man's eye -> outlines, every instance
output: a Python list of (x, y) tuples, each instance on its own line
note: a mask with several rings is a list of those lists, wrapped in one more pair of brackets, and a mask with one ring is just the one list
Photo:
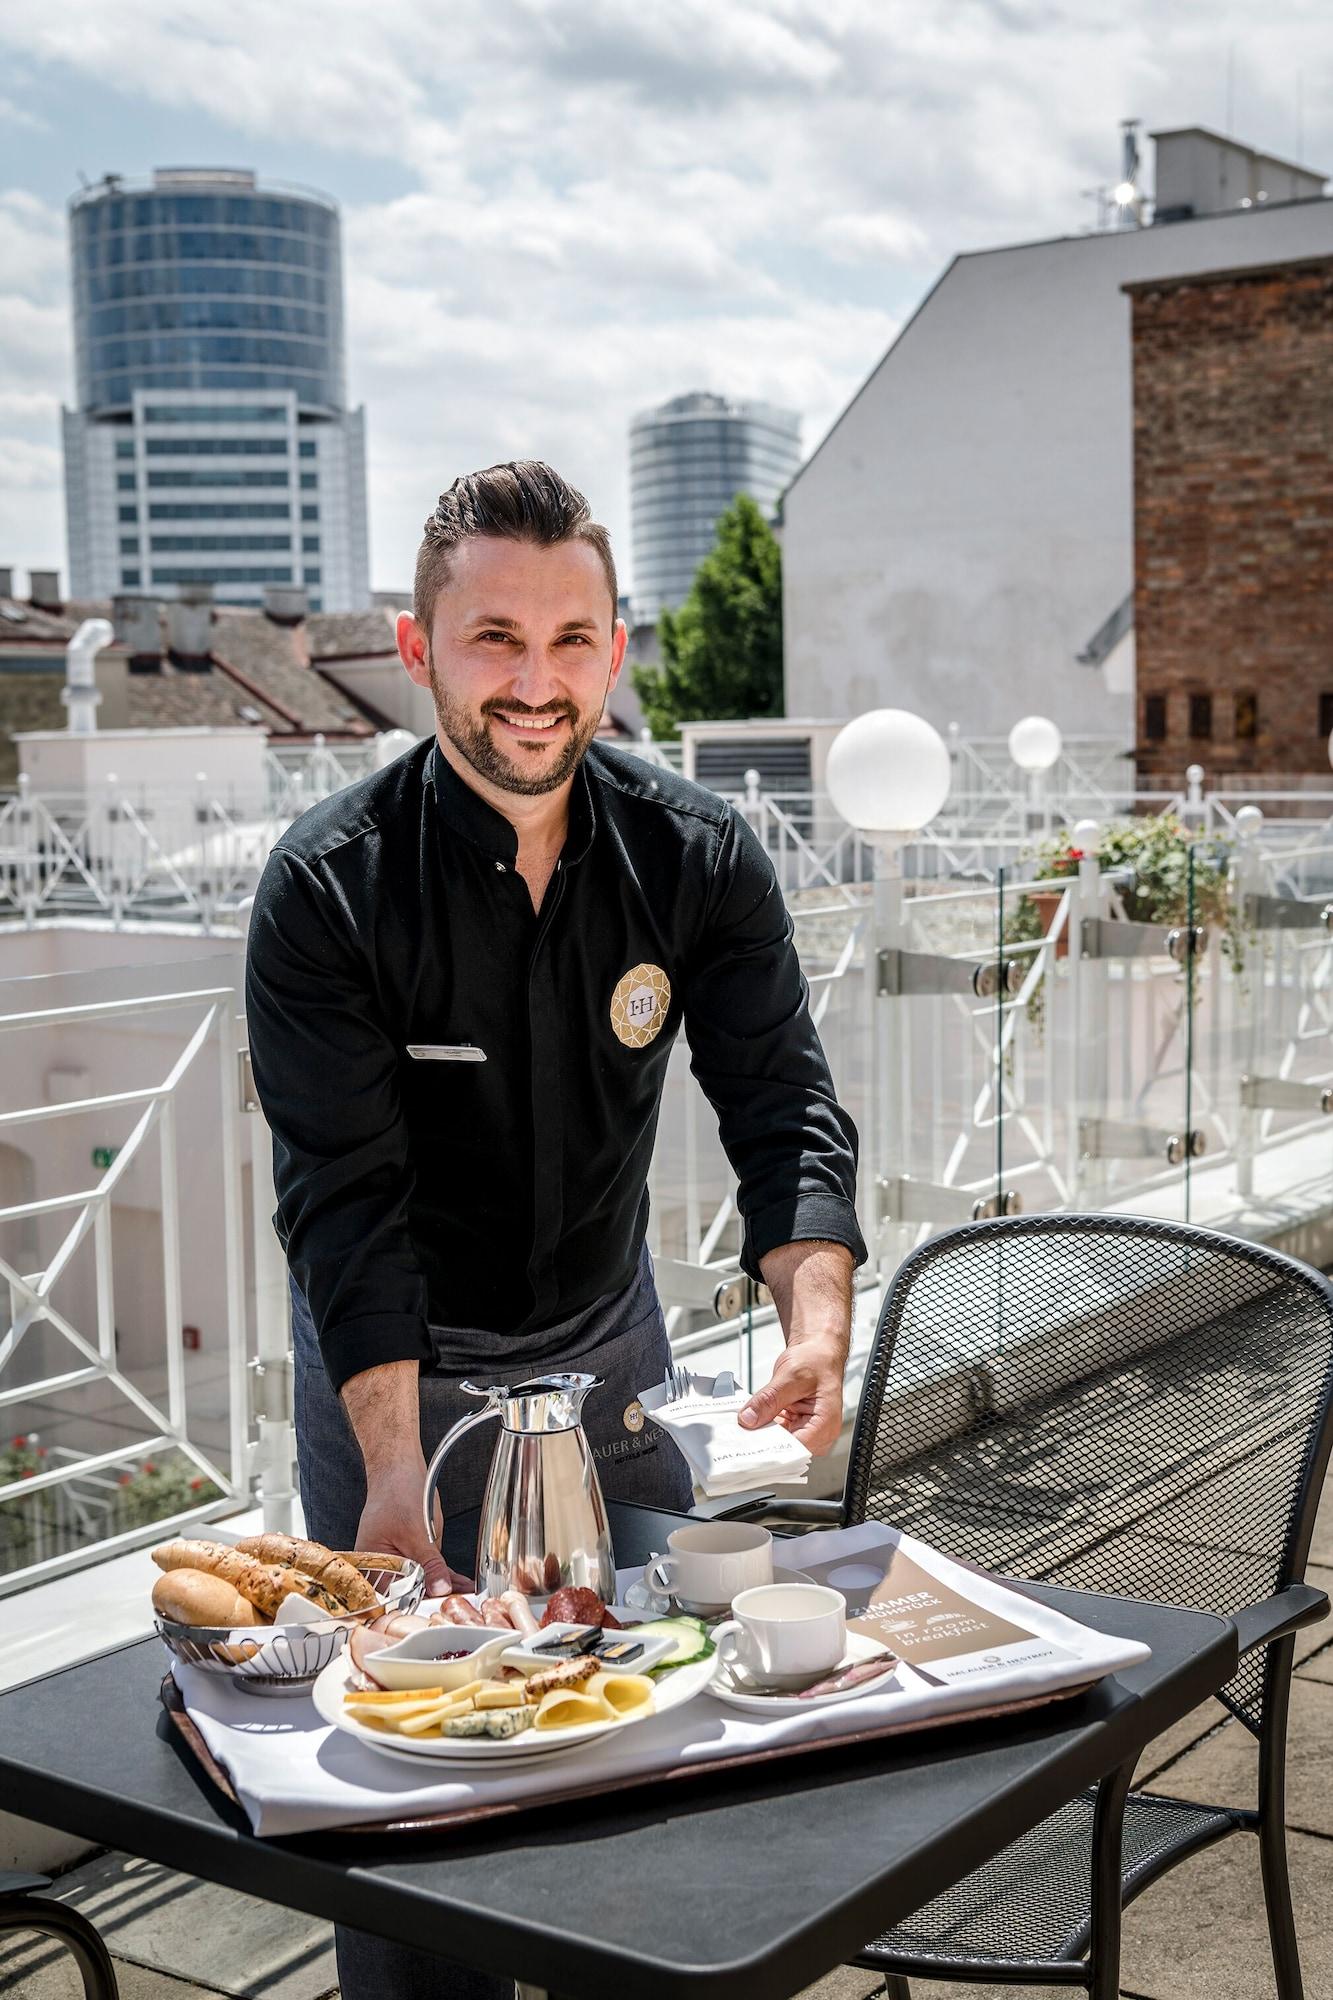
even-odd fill
[(590, 642), (586, 635), (573, 633), (564, 635), (562, 643), (587, 646)]
[(513, 635), (496, 630), (484, 632), (479, 636), (484, 641), (497, 640), (505, 644), (510, 643)]

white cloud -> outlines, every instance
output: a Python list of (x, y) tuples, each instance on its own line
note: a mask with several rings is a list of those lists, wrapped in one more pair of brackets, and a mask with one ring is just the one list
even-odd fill
[[(1255, 142), (1285, 153), (1294, 147), (1294, 77), (1333, 55), (1333, 24), (1305, 0), (1271, 0), (1259, 32), (1240, 0), (1163, 11), (1155, 0), (1123, 0), (1113, 19), (1072, 0), (674, 0), (646, 7), (641, 0), (323, 0), (233, 0), (224, 17), (212, 0), (5, 0), (0, 43), (76, 105), (80, 87), (123, 109), (127, 168), (136, 167), (157, 113), (191, 109), (235, 133), (235, 154), (263, 170), (271, 136), (281, 134), (284, 164), (306, 149), (314, 185), (332, 145), (353, 184), (361, 158), (410, 180), (411, 193), (344, 204), (350, 387), (368, 403), (373, 545), (377, 578), (404, 579), (426, 507), (447, 477), (495, 457), (546, 453), (581, 482), (616, 533), (628, 572), (625, 425), (638, 407), (691, 386), (755, 395), (800, 409), (811, 448), (877, 359), (891, 332), (956, 250), (1079, 230), (1094, 219), (1081, 191), (1118, 177), (1118, 119), (1138, 111), (1146, 124), (1224, 123), (1227, 45), (1237, 43), (1236, 124)], [(0, 210), (0, 439), (54, 437), (56, 401), (70, 392), (62, 214), (14, 192)], [(1308, 92), (1306, 157), (1333, 157), (1331, 112)], [(59, 511), (55, 479), (28, 517), (45, 521), (55, 558)], [(51, 396), (46, 427), (30, 399)]]

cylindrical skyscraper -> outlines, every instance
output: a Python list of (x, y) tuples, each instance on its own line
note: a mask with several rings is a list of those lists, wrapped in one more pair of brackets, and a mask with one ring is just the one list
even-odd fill
[(353, 610), (369, 602), (363, 410), (348, 411), (345, 401), (340, 226), (335, 204), (311, 192), (261, 187), (252, 172), (169, 168), (141, 186), (111, 176), (71, 201), (70, 217), (78, 410), (64, 412), (71, 597), (100, 598), (128, 591), (172, 598), (184, 585), (208, 583), (219, 601), (260, 603), (267, 585), (305, 587), (312, 609)]
[(697, 392), (677, 397), (634, 418), (630, 439), (633, 566), (633, 622), (638, 625), (654, 622), (662, 608), (677, 608), (689, 592), (697, 567), (713, 546), (717, 520), (738, 492), (748, 492), (768, 517), (801, 462), (799, 416), (760, 402), (735, 402), (716, 394)]

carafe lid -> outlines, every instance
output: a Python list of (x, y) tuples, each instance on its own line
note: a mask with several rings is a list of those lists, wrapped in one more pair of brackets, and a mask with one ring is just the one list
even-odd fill
[(583, 1400), (589, 1391), (602, 1385), (602, 1378), (589, 1374), (556, 1372), (528, 1379), (512, 1387), (492, 1384), (482, 1389), (466, 1382), (460, 1386), (467, 1393), (486, 1398), (500, 1416), (505, 1429), (524, 1434), (544, 1434), (570, 1430), (579, 1426)]

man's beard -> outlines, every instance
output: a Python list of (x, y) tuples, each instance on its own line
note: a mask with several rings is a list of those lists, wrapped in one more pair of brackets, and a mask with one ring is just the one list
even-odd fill
[[(431, 660), (430, 683), (439, 726), (463, 758), (481, 776), (503, 790), (520, 795), (537, 796), (561, 788), (573, 774), (595, 736), (600, 722), (602, 708), (584, 713), (569, 701), (553, 701), (536, 708), (514, 701), (491, 700), (482, 705), (480, 722), (446, 691)], [(561, 714), (568, 719), (569, 732), (560, 755), (537, 770), (528, 771), (497, 744), (485, 725), (485, 717), (507, 713), (530, 715)]]

